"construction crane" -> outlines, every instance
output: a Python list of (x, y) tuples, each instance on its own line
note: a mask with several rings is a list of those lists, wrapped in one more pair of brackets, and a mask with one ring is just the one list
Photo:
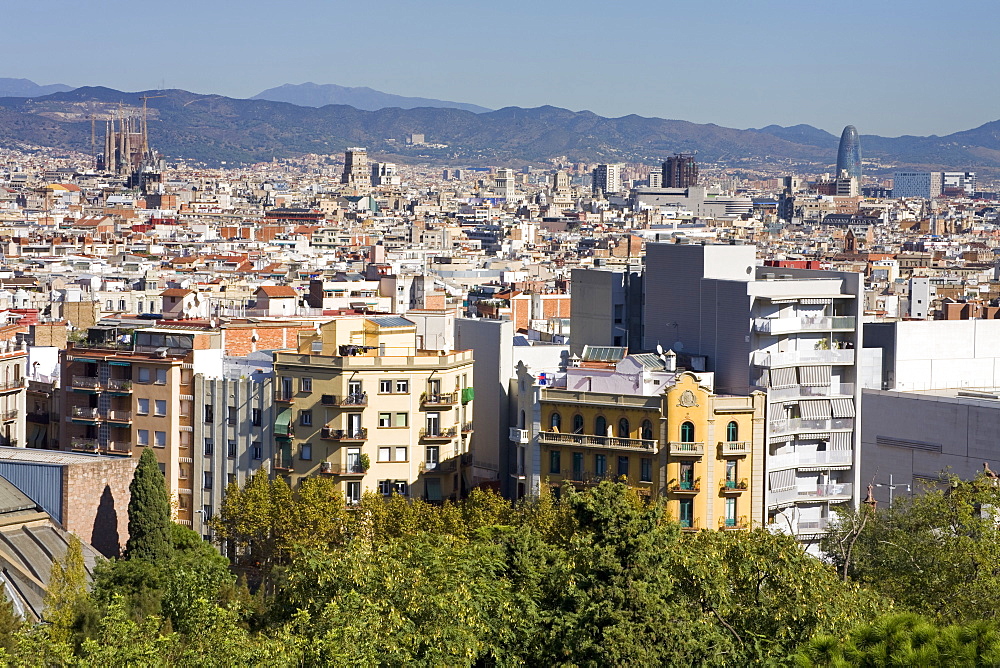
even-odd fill
[(168, 96), (166, 95), (155, 95), (153, 96), (140, 96), (143, 102), (142, 123), (142, 152), (143, 156), (147, 156), (149, 151), (148, 138), (148, 128), (147, 105), (148, 99), (163, 98)]

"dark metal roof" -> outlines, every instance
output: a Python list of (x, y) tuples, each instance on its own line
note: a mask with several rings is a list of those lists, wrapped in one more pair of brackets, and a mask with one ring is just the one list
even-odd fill
[(405, 318), (397, 316), (386, 316), (380, 317), (368, 318), (367, 320), (380, 327), (392, 328), (403, 327), (411, 327), (415, 325), (415, 323)]

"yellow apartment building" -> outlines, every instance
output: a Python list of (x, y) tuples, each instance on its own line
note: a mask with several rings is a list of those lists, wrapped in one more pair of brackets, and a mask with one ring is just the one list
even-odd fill
[(399, 316), (341, 317), (318, 326), (314, 332), (299, 332), (297, 350), (275, 352), (276, 452), (274, 470), (294, 485), (304, 476), (329, 475), (339, 484), (349, 503), (356, 503), (364, 492), (401, 495), (433, 501), (459, 497), (478, 481), (479, 473), (468, 447), (473, 427), (473, 356), (471, 351), (418, 350), (415, 323)]
[[(511, 429), (511, 439), (518, 450), (516, 472), (527, 494), (541, 484), (548, 484), (557, 492), (563, 485), (588, 486), (603, 480), (622, 480), (646, 496), (664, 499), (672, 516), (688, 529), (739, 529), (762, 523), (763, 491), (764, 395), (732, 396), (714, 394), (709, 383), (713, 374), (666, 370), (656, 355), (627, 356), (612, 365), (591, 364), (568, 370), (565, 378), (558, 373), (533, 374), (525, 367), (519, 367), (519, 427)], [(646, 394), (613, 391), (624, 388), (649, 388)], [(582, 379), (590, 389), (569, 389), (580, 386)]]

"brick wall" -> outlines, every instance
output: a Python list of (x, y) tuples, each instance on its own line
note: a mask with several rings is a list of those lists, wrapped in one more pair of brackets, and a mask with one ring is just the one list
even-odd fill
[(116, 556), (124, 549), (128, 536), (128, 505), (130, 497), (129, 488), (137, 462), (137, 458), (124, 457), (114, 459), (67, 465), (64, 469), (63, 506), (63, 524), (65, 529), (72, 532), (106, 556)]

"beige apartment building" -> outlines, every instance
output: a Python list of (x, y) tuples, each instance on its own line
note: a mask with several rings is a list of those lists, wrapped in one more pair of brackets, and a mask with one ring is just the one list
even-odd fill
[(299, 332), (297, 351), (276, 351), (274, 360), (276, 413), (274, 470), (295, 485), (305, 475), (328, 475), (338, 482), (349, 503), (357, 502), (364, 492), (401, 495), (433, 501), (460, 497), (479, 481), (476, 464), (469, 449), (473, 418), (473, 357), (471, 351), (418, 350), (416, 324), (400, 316), (340, 317), (318, 326), (314, 332)]

